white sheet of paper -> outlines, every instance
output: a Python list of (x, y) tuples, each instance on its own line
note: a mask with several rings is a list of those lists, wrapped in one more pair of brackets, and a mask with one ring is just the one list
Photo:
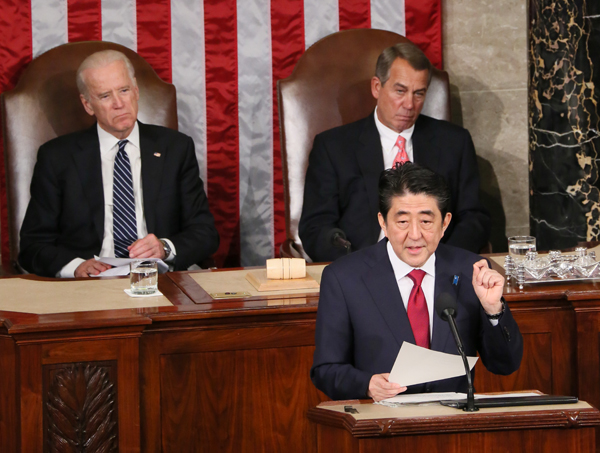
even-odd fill
[(125, 276), (129, 274), (130, 272), (130, 268), (128, 264), (126, 265), (118, 266), (110, 268), (105, 271), (104, 271), (97, 275), (90, 275), (93, 277), (100, 277), (121, 276)]
[[(435, 381), (464, 375), (465, 371), (462, 359), (459, 355), (448, 354), (420, 347), (410, 343), (404, 342), (401, 347), (389, 377), (389, 381), (405, 386)], [(477, 357), (467, 357), (471, 371), (478, 359)]]
[(542, 394), (531, 392), (517, 392), (513, 393), (489, 394), (475, 394), (474, 397), (475, 399), (479, 399), (506, 398), (527, 397), (531, 397), (548, 396)]
[[(125, 258), (103, 257), (94, 256), (94, 258), (98, 261), (108, 264), (114, 267), (103, 272), (98, 275), (103, 277), (108, 276), (124, 276), (129, 274), (130, 269), (129, 264), (134, 261), (138, 261), (140, 259)], [(157, 263), (159, 275), (168, 271), (168, 266), (165, 262), (158, 258), (145, 258), (144, 261), (156, 261)]]
[(432, 402), (436, 402), (444, 400), (459, 400), (464, 399), (468, 396), (464, 393), (448, 392), (442, 392), (440, 393), (429, 393), (407, 394), (400, 394), (390, 398), (380, 401), (379, 404), (397, 406), (395, 405), (408, 404), (418, 404)]
[[(405, 404), (419, 404), (442, 401), (467, 399), (467, 394), (463, 393), (447, 392), (442, 392), (440, 393), (399, 394), (395, 396), (381, 401), (377, 403), (394, 407)], [(537, 393), (529, 392), (518, 392), (514, 393), (503, 393), (494, 395), (488, 394), (474, 394), (475, 399), (488, 398), (502, 398), (519, 397), (544, 396)]]

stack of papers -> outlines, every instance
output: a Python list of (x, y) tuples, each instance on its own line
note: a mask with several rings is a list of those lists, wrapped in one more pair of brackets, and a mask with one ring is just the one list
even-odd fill
[[(134, 261), (138, 261), (141, 259), (124, 258), (102, 257), (95, 256), (94, 258), (98, 261), (114, 266), (96, 276), (98, 277), (119, 276), (125, 276), (130, 274), (130, 268), (129, 264)], [(143, 261), (156, 261), (157, 263), (159, 275), (168, 271), (168, 265), (158, 258), (144, 258)]]
[[(446, 392), (442, 392), (440, 393), (404, 394), (400, 394), (394, 397), (383, 400), (375, 403), (392, 407), (398, 407), (403, 405), (437, 403), (440, 401), (463, 400), (467, 398), (466, 393)], [(534, 397), (545, 396), (538, 393), (528, 392), (517, 392), (515, 393), (489, 394), (474, 394), (475, 400), (485, 398), (485, 399), (498, 398)]]

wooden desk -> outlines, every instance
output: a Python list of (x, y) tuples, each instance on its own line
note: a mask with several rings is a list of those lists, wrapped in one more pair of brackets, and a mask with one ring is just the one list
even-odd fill
[(318, 452), (348, 452), (379, 453), (394, 451), (459, 453), (463, 452), (510, 453), (553, 453), (557, 452), (590, 453), (595, 452), (595, 432), (600, 423), (600, 411), (583, 402), (567, 405), (545, 406), (534, 406), (514, 408), (482, 409), (478, 412), (470, 413), (441, 406), (413, 406), (397, 408), (390, 408), (372, 404), (355, 402), (359, 414), (344, 413), (344, 405), (323, 404), (309, 410), (308, 417), (318, 425)]
[[(193, 273), (174, 273), (159, 277), (159, 288), (172, 302), (173, 306), (57, 314), (35, 314), (0, 311), (0, 452), (47, 452), (50, 418), (54, 410), (49, 403), (59, 390), (51, 384), (65, 372), (75, 380), (69, 390), (91, 386), (78, 381), (89, 365), (102, 375), (102, 385), (112, 386), (101, 407), (114, 415), (116, 421), (101, 439), (116, 439), (120, 451), (175, 452), (283, 451), (287, 453), (317, 451), (316, 427), (307, 421), (306, 412), (327, 397), (315, 389), (308, 377), (314, 349), (314, 330), (319, 294), (311, 293), (215, 300), (196, 283)], [(600, 328), (600, 285), (542, 285), (520, 291), (507, 287), (506, 298), (524, 334), (525, 352), (521, 370), (508, 377), (493, 376), (478, 365), (476, 384), (478, 392), (537, 389), (547, 393), (577, 395), (595, 405), (600, 405), (600, 355), (598, 343)]]
[(325, 398), (310, 382), (309, 373), (314, 347), (314, 330), (318, 293), (215, 301), (210, 296), (193, 300), (188, 296), (205, 293), (187, 274), (159, 277), (159, 289), (173, 302), (172, 306), (55, 314), (0, 312), (0, 451), (4, 453), (50, 451), (50, 447), (66, 442), (83, 442), (83, 428), (96, 434), (93, 452), (106, 445), (117, 446), (120, 452), (214, 452), (261, 451), (310, 452), (316, 449), (316, 431), (306, 418), (307, 410)]

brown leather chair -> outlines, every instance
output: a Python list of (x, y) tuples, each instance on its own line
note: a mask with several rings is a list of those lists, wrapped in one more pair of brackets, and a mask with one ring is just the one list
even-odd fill
[[(375, 71), (376, 60), (383, 49), (402, 41), (408, 41), (405, 37), (388, 31), (369, 29), (354, 29), (335, 33), (322, 39), (309, 48), (299, 60), (291, 76), (277, 82), (281, 140), (287, 238), (279, 250), (282, 257), (308, 257), (302, 247), (298, 234), (298, 225), (302, 209), (305, 177), (308, 161), (314, 138), (320, 132), (361, 119), (373, 111), (377, 101), (371, 95), (370, 83)], [(448, 73), (435, 69), (422, 113), (438, 119), (450, 120), (450, 95)]]
[(137, 82), (140, 90), (139, 117), (141, 121), (177, 129), (176, 89), (173, 85), (163, 82), (145, 60), (130, 49), (114, 43), (94, 41), (65, 44), (50, 50), (34, 59), (24, 71), (16, 87), (1, 95), (3, 139), (7, 187), (10, 255), (11, 271), (18, 271), (17, 259), (19, 251), (19, 233), (30, 197), (30, 184), (39, 146), (52, 138), (89, 127), (94, 123), (95, 119), (86, 113), (80, 101), (75, 79), (76, 71), (81, 62), (89, 55), (100, 50), (111, 49), (119, 50), (129, 57), (135, 69)]

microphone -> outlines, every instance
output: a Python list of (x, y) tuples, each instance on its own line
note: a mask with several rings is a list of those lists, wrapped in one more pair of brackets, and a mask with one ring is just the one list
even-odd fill
[(448, 293), (442, 293), (435, 299), (435, 308), (436, 312), (441, 319), (448, 322), (454, 337), (458, 351), (462, 358), (465, 369), (468, 384), (467, 399), (467, 405), (462, 409), (469, 412), (474, 412), (480, 410), (475, 406), (474, 395), (474, 391), (471, 374), (466, 354), (464, 350), (463, 344), (459, 334), (455, 319), (457, 306), (456, 298), (452, 295)]
[(346, 254), (349, 254), (351, 249), (351, 243), (346, 238), (344, 231), (338, 228), (333, 228), (329, 233), (329, 242), (333, 247), (346, 249)]

